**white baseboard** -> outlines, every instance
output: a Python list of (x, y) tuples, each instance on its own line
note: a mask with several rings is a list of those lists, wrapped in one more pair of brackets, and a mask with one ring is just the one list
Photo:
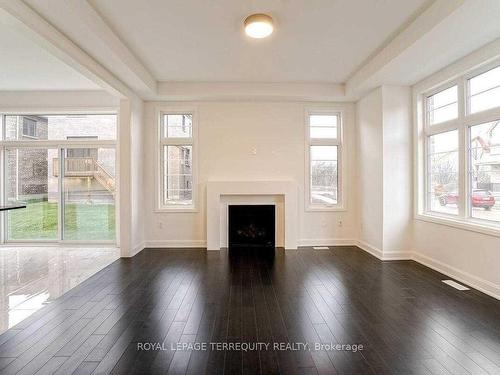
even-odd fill
[(299, 247), (300, 246), (355, 246), (357, 243), (357, 241), (353, 239), (299, 239), (297, 242)]
[(383, 260), (383, 252), (379, 249), (376, 247), (371, 245), (366, 242), (361, 240), (357, 240), (356, 242), (356, 246), (372, 255), (381, 260)]
[(413, 260), (423, 265), (450, 277), (456, 280), (482, 292), (496, 299), (500, 300), (500, 285), (495, 284), (479, 277), (463, 271), (451, 266), (447, 265), (442, 262), (419, 253), (413, 253)]
[[(154, 240), (152, 241), (146, 241), (145, 247), (152, 248), (206, 248), (206, 241), (202, 240)], [(353, 239), (303, 239), (298, 241), (298, 246), (357, 246), (357, 241)]]
[(206, 241), (202, 240), (154, 240), (152, 241), (146, 241), (145, 247), (150, 248), (206, 248)]
[(366, 242), (361, 240), (357, 240), (355, 245), (379, 259), (383, 261), (400, 260), (412, 260), (412, 252), (387, 252), (385, 253), (381, 250), (376, 247), (371, 245)]
[(479, 277), (463, 271), (439, 261), (419, 253), (411, 252), (396, 252), (383, 254), (383, 252), (377, 248), (359, 240), (357, 246), (361, 249), (367, 252), (381, 260), (385, 261), (398, 260), (412, 260), (465, 284), (490, 296), (499, 300), (500, 300), (500, 286)]
[(131, 248), (130, 255), (127, 257), (132, 257), (136, 255), (140, 252), (146, 247), (145, 242), (142, 242), (136, 245)]

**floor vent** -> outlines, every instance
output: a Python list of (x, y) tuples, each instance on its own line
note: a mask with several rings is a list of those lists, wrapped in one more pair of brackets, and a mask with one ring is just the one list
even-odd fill
[(458, 290), (464, 291), (465, 290), (470, 290), (469, 288), (456, 282), (452, 280), (442, 280), (442, 282), (453, 287), (454, 288)]
[(329, 247), (325, 246), (313, 246), (313, 249), (316, 250), (329, 250)]

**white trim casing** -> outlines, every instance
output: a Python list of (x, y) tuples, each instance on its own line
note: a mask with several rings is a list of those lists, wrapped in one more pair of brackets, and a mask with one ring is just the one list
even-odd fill
[[(155, 152), (156, 167), (155, 168), (155, 205), (154, 212), (189, 212), (194, 213), (198, 212), (198, 118), (197, 109), (193, 107), (188, 108), (176, 106), (157, 106), (155, 109), (155, 117), (157, 121), (156, 129)], [(162, 167), (163, 163), (162, 156), (162, 147), (166, 145), (192, 145), (192, 204), (188, 205), (165, 205), (162, 203), (163, 187), (163, 178)], [(192, 138), (172, 138), (171, 140), (162, 136), (163, 118), (164, 114), (188, 114), (192, 115)]]

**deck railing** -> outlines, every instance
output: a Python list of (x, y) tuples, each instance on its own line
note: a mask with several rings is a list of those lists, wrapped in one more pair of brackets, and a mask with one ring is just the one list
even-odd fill
[[(65, 167), (64, 165), (64, 177), (87, 177), (94, 178), (104, 187), (114, 195), (116, 186), (115, 179), (105, 168), (100, 162), (93, 158), (77, 157), (64, 158)], [(53, 158), (53, 176), (58, 178), (60, 167), (59, 158)]]

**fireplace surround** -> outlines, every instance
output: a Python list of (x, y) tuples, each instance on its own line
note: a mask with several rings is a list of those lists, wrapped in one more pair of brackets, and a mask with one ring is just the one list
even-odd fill
[(270, 201), (265, 197), (281, 197), (283, 202), (282, 206), (284, 239), (283, 246), (287, 249), (297, 249), (298, 211), (298, 194), (297, 184), (293, 181), (207, 181), (206, 200), (206, 222), (207, 250), (220, 250), (221, 246), (221, 238), (225, 236), (221, 231), (223, 220), (224, 205), (221, 201), (225, 200), (230, 204), (235, 203), (236, 198), (240, 197), (245, 197), (245, 203), (238, 199), (238, 203), (245, 204), (249, 203), (256, 204), (266, 204)]

